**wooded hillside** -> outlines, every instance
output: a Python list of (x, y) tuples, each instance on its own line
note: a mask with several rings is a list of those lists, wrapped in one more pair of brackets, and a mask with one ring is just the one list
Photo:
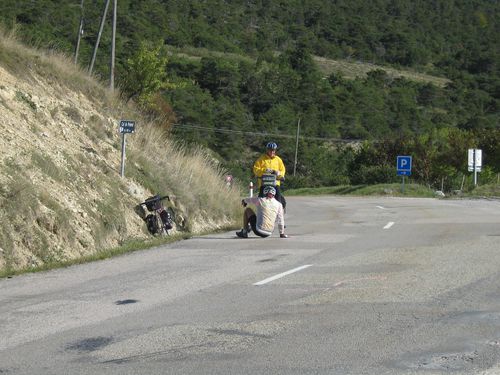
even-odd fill
[[(271, 138), (277, 142), (290, 172), (293, 168), (297, 126), (300, 121), (297, 176), (289, 180), (289, 186), (384, 182), (395, 180), (395, 156), (405, 153), (414, 155), (416, 180), (433, 185), (446, 179), (448, 189), (456, 188), (466, 170), (466, 152), (469, 147), (483, 148), (486, 169), (482, 179), (493, 179), (500, 170), (500, 25), (500, 2), (487, 0), (452, 1), (379, 0), (368, 2), (362, 0), (328, 1), (200, 1), (120, 0), (118, 5), (117, 46), (117, 81), (128, 97), (141, 101), (151, 116), (162, 116), (177, 138), (208, 146), (219, 155), (225, 167), (242, 179), (248, 179), (250, 166), (265, 142)], [(73, 53), (81, 14), (80, 1), (22, 1), (4, 0), (0, 6), (0, 17), (7, 26), (17, 25), (20, 34), (35, 43)], [(84, 32), (78, 60), (84, 67), (89, 65), (105, 0), (84, 2)], [(108, 16), (97, 58), (96, 72), (107, 79), (111, 30)], [(347, 74), (345, 70), (335, 68), (331, 74), (317, 64), (319, 58), (373, 67), (367, 74)], [(411, 70), (437, 77), (435, 82), (396, 76), (393, 69)], [(143, 85), (146, 79), (138, 67), (145, 67), (159, 81), (157, 85)], [(367, 141), (353, 148), (338, 139)]]

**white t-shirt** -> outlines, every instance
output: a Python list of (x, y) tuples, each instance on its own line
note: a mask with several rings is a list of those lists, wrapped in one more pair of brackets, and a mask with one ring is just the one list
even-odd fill
[(245, 202), (256, 206), (257, 210), (256, 215), (256, 229), (264, 235), (271, 235), (274, 229), (275, 222), (276, 224), (277, 222), (280, 233), (284, 233), (284, 213), (282, 204), (274, 198), (262, 198), (257, 197), (253, 198), (246, 198)]

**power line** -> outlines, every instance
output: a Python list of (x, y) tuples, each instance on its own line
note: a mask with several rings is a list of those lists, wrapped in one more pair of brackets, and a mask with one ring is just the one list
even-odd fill
[[(213, 132), (217, 133), (230, 134), (238, 134), (248, 136), (259, 136), (271, 138), (280, 138), (295, 139), (296, 135), (281, 134), (262, 132), (252, 131), (252, 132), (237, 130), (221, 128), (217, 128), (205, 127), (200, 125), (190, 124), (173, 124), (172, 130), (177, 131), (182, 131), (197, 130)], [(301, 134), (300, 138), (306, 140), (313, 140), (329, 142), (348, 143), (358, 142), (361, 140), (353, 139), (329, 138), (322, 137), (302, 136)]]

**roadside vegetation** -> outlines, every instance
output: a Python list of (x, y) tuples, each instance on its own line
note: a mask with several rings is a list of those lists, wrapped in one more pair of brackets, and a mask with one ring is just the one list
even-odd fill
[[(14, 84), (0, 84), (0, 111), (3, 121), (1, 127), (5, 137), (0, 143), (0, 275), (10, 275), (20, 272), (48, 269), (106, 257), (202, 233), (235, 227), (240, 218), (240, 191), (237, 185), (227, 186), (224, 180), (226, 170), (204, 147), (188, 147), (170, 137), (166, 120), (138, 110), (134, 103), (122, 101), (118, 92), (111, 92), (61, 54), (30, 48), (18, 42), (12, 32), (2, 31), (0, 35), (0, 67), (18, 80)], [(176, 214), (174, 235), (163, 238), (154, 238), (147, 233), (145, 225), (134, 211), (134, 206), (152, 194), (167, 194), (173, 198), (170, 203)], [(140, 127), (136, 133), (128, 137), (126, 178), (119, 177), (121, 138), (116, 126), (121, 118), (134, 118)]]
[(436, 196), (435, 192), (427, 187), (421, 185), (404, 183), (405, 185), (393, 183), (395, 184), (358, 185), (354, 185), (310, 188), (302, 188), (287, 190), (285, 194), (290, 196), (305, 195), (341, 195), (364, 196), (374, 196), (415, 197), (423, 197), (427, 198)]
[[(447, 192), (459, 189), (467, 172), (467, 148), (483, 149), (482, 183), (492, 183), (500, 172), (500, 102), (499, 37), (500, 3), (486, 0), (446, 3), (381, 0), (374, 4), (361, 0), (342, 2), (250, 2), (190, 1), (162, 2), (144, 0), (139, 7), (134, 1), (124, 0), (118, 7), (117, 61), (116, 78), (124, 97), (139, 102), (150, 117), (161, 118), (173, 137), (187, 144), (207, 147), (218, 163), (244, 185), (249, 181), (251, 165), (268, 140), (279, 143), (279, 153), (290, 171), (297, 153), (296, 178), (288, 180), (291, 187), (373, 184), (394, 182), (393, 166), (397, 155), (413, 155), (416, 183)], [(83, 14), (85, 26), (78, 62), (83, 68), (89, 65), (98, 30), (103, 1), (86, 4), (83, 11), (70, 0), (55, 3), (45, 0), (20, 4), (13, 0), (5, 0), (0, 7), (0, 19), (9, 26), (14, 22), (24, 40), (73, 54), (80, 18)], [(95, 67), (96, 75), (104, 79), (109, 75), (110, 30), (106, 23)]]
[[(120, 214), (146, 195), (156, 193), (171, 194), (177, 215), (177, 229), (184, 235), (234, 226), (240, 215), (239, 198), (252, 177), (250, 168), (268, 140), (276, 141), (288, 171), (285, 186), (290, 194), (332, 193), (339, 194), (400, 194), (399, 179), (395, 172), (396, 156), (413, 156), (412, 178), (404, 193), (425, 196), (439, 190), (446, 195), (497, 195), (500, 172), (499, 23), (500, 3), (489, 1), (443, 3), (381, 0), (374, 4), (361, 0), (342, 2), (307, 1), (221, 2), (216, 0), (163, 2), (123, 0), (118, 7), (119, 26), (117, 42), (115, 93), (106, 89), (111, 39), (109, 27), (104, 30), (93, 76), (87, 73), (98, 31), (104, 1), (87, 2), (81, 10), (73, 0), (24, 2), (5, 0), (0, 3), (0, 21), (6, 29), (0, 33), (0, 67), (30, 85), (1, 88), (0, 110), (7, 114), (23, 112), (17, 123), (30, 127), (26, 139), (39, 139), (54, 124), (61, 127), (60, 136), (70, 128), (79, 143), (65, 149), (63, 140), (51, 151), (34, 148), (2, 153), (0, 175), (0, 269), (14, 270), (69, 262), (132, 244), (136, 237), (147, 238), (147, 233), (134, 233), (132, 228), (141, 224)], [(114, 127), (118, 119), (135, 118), (141, 129), (128, 139), (126, 180), (116, 179), (121, 140)], [(483, 167), (476, 188), (467, 169), (467, 149), (476, 148), (483, 150)], [(59, 104), (43, 103), (31, 89), (46, 82), (52, 91), (43, 92)], [(80, 18), (85, 24), (76, 65), (73, 57)], [(227, 173), (235, 178), (230, 188), (223, 181)], [(86, 109), (73, 104), (81, 99), (90, 103)], [(70, 103), (63, 100), (70, 95), (82, 95)], [(72, 207), (60, 196), (70, 194)], [(100, 108), (89, 117), (90, 107)], [(83, 195), (77, 187), (88, 187)], [(17, 36), (30, 46), (18, 43)]]
[(8, 268), (0, 269), (0, 278), (10, 277), (27, 273), (34, 273), (81, 264), (105, 259), (121, 255), (132, 252), (146, 249), (189, 238), (189, 235), (185, 234), (179, 234), (167, 237), (138, 240), (131, 240), (117, 247), (108, 249), (102, 250), (94, 254), (87, 255), (73, 259), (65, 260), (56, 260), (45, 262), (39, 265), (34, 265), (30, 267), (17, 269), (15, 268)]
[(497, 183), (491, 184), (481, 185), (469, 192), (465, 192), (464, 191), (463, 196), (468, 197), (488, 197), (500, 199), (500, 184), (498, 181)]
[(382, 196), (405, 197), (428, 198), (491, 198), (500, 199), (500, 184), (491, 184), (483, 185), (467, 191), (455, 190), (445, 194), (440, 191), (436, 191), (428, 187), (417, 184), (405, 182), (405, 184), (399, 183), (386, 184), (343, 186), (320, 187), (314, 188), (301, 188), (286, 190), (284, 195), (290, 196), (325, 195), (342, 195), (365, 196)]

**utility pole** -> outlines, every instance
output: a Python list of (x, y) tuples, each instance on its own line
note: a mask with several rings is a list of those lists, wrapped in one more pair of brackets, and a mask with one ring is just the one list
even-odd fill
[(92, 74), (93, 69), (97, 52), (100, 41), (101, 36), (104, 25), (105, 20), (110, 0), (106, 0), (105, 8), (103, 14), (101, 21), (100, 27), (99, 31), (98, 36), (94, 50), (92, 60), (89, 69), (89, 74)]
[(83, 31), (84, 11), (84, 0), (81, 0), (81, 4), (80, 6), (81, 10), (81, 14), (79, 27), (78, 32), (77, 43), (75, 52), (74, 63), (77, 64), (79, 51), (81, 39), (81, 36), (83, 35)]
[(113, 92), (114, 90), (114, 81), (115, 59), (115, 45), (116, 33), (117, 11), (117, 0), (114, 0), (113, 9), (112, 31), (112, 48), (111, 52), (110, 73), (110, 88)]
[(297, 161), (298, 149), (299, 134), (300, 128), (300, 123), (301, 119), (299, 117), (297, 125), (296, 138), (295, 156), (294, 165), (293, 176), (295, 176), (296, 172)]
[(478, 186), (477, 185), (477, 174), (476, 157), (476, 153), (477, 151), (474, 147), (473, 152), (473, 164), (474, 182), (474, 187)]
[[(110, 89), (114, 92), (114, 84), (115, 62), (115, 57), (116, 35), (117, 13), (117, 0), (113, 0), (112, 28), (112, 35), (110, 67)], [(101, 21), (98, 35), (96, 43), (94, 50), (92, 60), (89, 69), (89, 74), (92, 74), (93, 69), (95, 62), (97, 52), (105, 22), (110, 1), (111, 0), (106, 0), (105, 8), (102, 17)], [(82, 5), (84, 1), (82, 0)]]

